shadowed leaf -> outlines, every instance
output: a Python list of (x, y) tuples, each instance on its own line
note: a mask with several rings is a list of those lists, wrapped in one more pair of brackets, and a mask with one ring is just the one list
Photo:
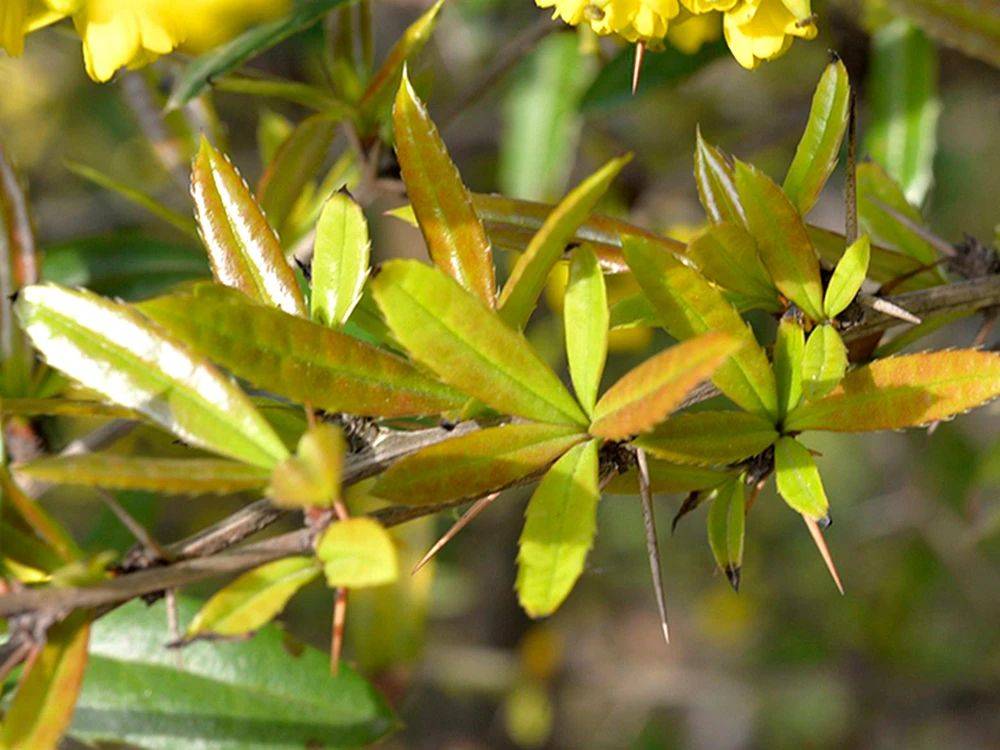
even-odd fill
[(778, 491), (787, 504), (802, 515), (817, 521), (828, 516), (829, 505), (815, 461), (809, 451), (794, 439), (789, 437), (782, 437), (775, 443), (775, 474)]
[(578, 399), (588, 415), (592, 415), (604, 369), (607, 353), (609, 314), (604, 276), (595, 255), (588, 245), (583, 245), (574, 250), (570, 266), (564, 302), (564, 321), (566, 350), (571, 380)]
[(65, 528), (58, 522), (35, 500), (27, 495), (13, 479), (6, 466), (0, 466), (0, 498), (3, 504), (3, 518), (6, 523), (8, 520), (21, 522), (24, 530), (29, 531), (35, 535), (64, 562), (68, 563), (81, 557), (82, 553)]
[(131, 409), (105, 402), (62, 398), (4, 398), (0, 407), (4, 416), (58, 416), (99, 417), (141, 420), (144, 416)]
[(848, 360), (846, 347), (838, 332), (831, 325), (821, 325), (813, 330), (806, 343), (801, 362), (802, 376), (802, 392), (807, 400), (814, 400), (827, 394), (841, 381), (846, 371)]
[[(933, 268), (921, 271), (924, 265), (914, 258), (905, 254), (871, 244), (868, 277), (874, 281), (883, 283), (906, 277), (905, 281), (894, 287), (896, 292), (925, 288), (941, 284), (941, 278), (938, 270)], [(807, 229), (810, 239), (823, 261), (834, 267), (842, 259), (847, 245), (844, 235), (810, 226)]]
[(391, 583), (398, 577), (398, 562), (395, 544), (387, 531), (371, 518), (360, 517), (347, 519), (330, 524), (322, 534), (316, 546), (316, 553), (323, 566), (324, 575), (330, 587), (366, 588)]
[(1000, 9), (995, 4), (981, 0), (893, 0), (892, 5), (893, 10), (909, 17), (937, 40), (962, 52), (985, 61), (1000, 68)]
[(743, 556), (745, 529), (745, 510), (746, 506), (745, 485), (741, 475), (728, 481), (717, 490), (716, 495), (712, 500), (707, 517), (708, 540), (714, 557), (718, 566), (726, 575), (734, 590), (739, 590), (740, 576)]
[(781, 310), (775, 287), (757, 253), (756, 243), (742, 225), (721, 223), (710, 227), (689, 243), (685, 254), (705, 277), (727, 290), (734, 292), (746, 299), (748, 304), (774, 312)]
[(275, 468), (266, 493), (275, 505), (286, 508), (331, 507), (340, 500), (342, 469), (347, 447), (341, 430), (333, 424), (321, 423), (310, 428), (299, 441), (295, 455), (286, 459)]
[(878, 164), (868, 162), (857, 165), (858, 210), (862, 227), (874, 238), (917, 260), (921, 264), (931, 264), (938, 260), (938, 254), (934, 247), (917, 233), (886, 211), (886, 206), (915, 224), (923, 226), (921, 213), (908, 202), (900, 186)]
[(345, 323), (360, 300), (369, 265), (370, 247), (368, 226), (361, 208), (347, 195), (339, 193), (328, 199), (323, 208), (317, 225), (311, 276), (312, 285), (311, 312), (312, 318), (332, 327), (339, 327)]
[(828, 318), (834, 318), (850, 305), (859, 291), (867, 275), (871, 257), (870, 239), (864, 234), (846, 250), (838, 263), (828, 284), (824, 299), (824, 312)]
[(755, 414), (737, 411), (702, 411), (675, 415), (656, 427), (652, 432), (637, 439), (634, 443), (658, 459), (682, 464), (723, 465), (739, 462), (760, 453), (772, 444), (779, 437), (770, 421)]

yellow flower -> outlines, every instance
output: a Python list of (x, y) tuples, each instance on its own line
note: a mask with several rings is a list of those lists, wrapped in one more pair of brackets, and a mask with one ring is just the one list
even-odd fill
[(63, 14), (51, 8), (52, 3), (47, 5), (38, 0), (0, 0), (0, 47), (13, 57), (23, 53), (24, 35), (29, 32), (60, 19)]
[(201, 53), (233, 37), (251, 25), (270, 20), (285, 13), (291, 8), (292, 0), (186, 0), (191, 8), (186, 14), (186, 36), (182, 46), (184, 50), (194, 53)]
[(670, 20), (676, 17), (680, 11), (679, 0), (535, 0), (539, 7), (545, 8), (554, 7), (553, 17), (560, 18), (570, 25), (578, 25), (586, 20), (596, 33), (603, 35), (616, 34), (631, 42), (656, 42), (662, 40), (666, 34)]
[(667, 33), (667, 38), (674, 47), (686, 54), (694, 54), (706, 43), (716, 41), (722, 35), (722, 23), (721, 14), (713, 12), (699, 13), (698, 14), (683, 10), (680, 15), (670, 24)]
[(692, 13), (697, 14), (703, 14), (712, 11), (727, 11), (733, 8), (740, 0), (682, 0), (683, 5)]
[(734, 56), (743, 67), (753, 69), (763, 60), (771, 60), (785, 53), (791, 45), (794, 37), (813, 39), (817, 32), (811, 11), (809, 0), (743, 0), (725, 15), (724, 24), (725, 38)]

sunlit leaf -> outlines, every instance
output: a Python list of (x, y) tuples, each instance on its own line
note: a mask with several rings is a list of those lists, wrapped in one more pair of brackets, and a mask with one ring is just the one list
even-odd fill
[(907, 355), (879, 360), (850, 372), (835, 390), (820, 400), (803, 404), (791, 414), (785, 427), (789, 430), (825, 430), (841, 432), (856, 432), (906, 428), (952, 417), (1000, 396), (1000, 354), (971, 350), (957, 350)]
[(92, 486), (126, 490), (142, 490), (167, 494), (225, 494), (261, 488), (268, 482), (269, 472), (258, 467), (226, 460), (205, 458), (178, 459), (125, 456), (105, 453), (86, 454), (48, 457), (17, 465), (16, 471), (35, 480), (57, 484)]
[(555, 463), (544, 476), (532, 496), (525, 512), (525, 523), (520, 537), (516, 586), (521, 607), (532, 617), (542, 617), (553, 613), (567, 597), (583, 571), (586, 558), (596, 532), (596, 515), (599, 498), (598, 481), (598, 441), (592, 440), (574, 447)]
[(914, 258), (921, 264), (930, 264), (938, 261), (938, 253), (932, 245), (886, 210), (887, 207), (916, 225), (923, 226), (923, 220), (918, 210), (908, 202), (900, 186), (875, 162), (858, 164), (857, 173), (858, 207), (861, 224), (874, 239), (879, 240)]
[(574, 250), (570, 267), (564, 302), (564, 321), (566, 349), (570, 375), (577, 397), (589, 416), (593, 413), (606, 359), (608, 334), (609, 314), (604, 277), (595, 255), (586, 244)]
[(264, 626), (282, 611), (290, 598), (301, 588), (317, 578), (323, 569), (315, 557), (293, 556), (262, 565), (243, 574), (214, 594), (198, 612), (190, 623), (185, 634), (185, 640), (207, 635), (236, 636), (253, 632)]
[(317, 556), (322, 563), (326, 580), (330, 587), (353, 587), (360, 588), (384, 585), (393, 582), (398, 577), (398, 562), (395, 544), (385, 529), (371, 518), (357, 517), (332, 523), (322, 534), (316, 546)]
[(824, 519), (828, 514), (829, 505), (815, 461), (809, 451), (794, 439), (790, 437), (783, 437), (775, 443), (775, 474), (778, 491), (787, 504), (796, 511), (814, 520)]
[(717, 564), (726, 575), (734, 589), (738, 590), (743, 557), (745, 529), (745, 483), (740, 475), (728, 481), (716, 490), (716, 495), (712, 500), (707, 517), (708, 540)]
[(714, 223), (728, 222), (739, 226), (746, 225), (746, 218), (735, 183), (733, 167), (727, 156), (721, 150), (705, 141), (698, 128), (694, 164), (694, 174), (700, 200), (709, 220)]
[[(846, 346), (838, 332), (831, 325), (820, 325), (812, 331), (806, 343), (801, 361), (802, 391), (807, 400), (813, 400), (828, 394), (844, 377), (848, 362)], [(795, 406), (791, 403), (790, 409)]]
[(492, 251), (485, 231), (476, 213), (469, 194), (424, 104), (417, 96), (404, 72), (393, 110), (396, 150), (404, 183), (433, 262), (490, 307), (495, 303), (495, 283)]
[[(650, 484), (652, 492), (669, 494), (689, 492), (714, 488), (736, 474), (736, 470), (724, 470), (676, 464), (650, 457), (648, 463), (650, 474)], [(619, 475), (610, 481), (606, 488), (608, 494), (639, 495), (638, 474), (634, 467), (624, 474)]]
[(439, 270), (415, 261), (392, 261), (384, 265), (372, 285), (373, 293), (392, 331), (414, 358), (436, 374), (443, 381), (462, 390), (504, 414), (516, 415), (543, 422), (586, 424), (587, 420), (582, 410), (553, 372), (541, 359), (521, 334), (506, 325), (480, 301)]
[(309, 429), (301, 438), (295, 455), (286, 459), (275, 468), (267, 493), (272, 502), (281, 507), (292, 508), (315, 507), (332, 507), (340, 498), (342, 467), (347, 447), (340, 428), (328, 423), (321, 423)]
[(250, 297), (264, 303), (271, 304), (291, 314), (305, 315), (305, 306), (301, 291), (276, 236), (242, 178), (227, 157), (213, 147), (203, 138), (192, 170), (192, 191), (199, 228), (208, 252), (214, 276), (222, 283), (240, 290)]
[(523, 328), (534, 309), (550, 271), (565, 249), (580, 226), (593, 210), (614, 179), (631, 157), (625, 156), (612, 160), (573, 189), (547, 217), (541, 227), (534, 236), (523, 254), (519, 256), (499, 298), (499, 311), (502, 318), (514, 328)]
[(24, 288), (16, 305), (21, 324), (49, 364), (116, 403), (140, 412), (187, 442), (254, 465), (269, 468), (288, 455), (284, 445), (241, 390), (206, 361), (196, 355), (127, 306), (104, 299), (85, 291), (76, 291), (49, 284)]
[(871, 256), (870, 239), (864, 234), (848, 248), (838, 263), (828, 284), (824, 299), (824, 312), (828, 318), (834, 318), (850, 305), (859, 291), (867, 275)]
[(339, 193), (328, 199), (324, 206), (317, 225), (312, 266), (311, 312), (313, 319), (334, 327), (342, 326), (348, 319), (361, 297), (362, 290), (368, 271), (370, 248), (368, 226), (361, 208), (347, 195)]
[(770, 421), (757, 415), (739, 411), (702, 411), (675, 415), (658, 426), (651, 432), (636, 439), (635, 444), (657, 458), (679, 464), (725, 465), (738, 462), (761, 453), (777, 439), (778, 435)]
[(737, 338), (718, 332), (704, 334), (676, 345), (645, 361), (618, 380), (602, 397), (595, 407), (593, 421), (589, 429), (592, 434), (610, 440), (620, 440), (649, 431), (668, 416), (677, 407), (692, 388), (712, 375), (743, 343)]
[(216, 284), (203, 284), (185, 293), (157, 298), (141, 304), (142, 311), (185, 343), (256, 386), (291, 399), (331, 411), (385, 417), (433, 414), (460, 406), (467, 399), (424, 374), (403, 359), (324, 326), (253, 302), (243, 295)]
[(738, 293), (750, 303), (773, 312), (780, 309), (776, 291), (767, 271), (760, 260), (754, 240), (742, 225), (723, 222), (711, 226), (688, 244), (685, 254), (705, 277), (727, 290)]
[(761, 259), (778, 289), (814, 320), (822, 320), (822, 288), (817, 257), (799, 213), (782, 191), (768, 176), (756, 168), (743, 162), (736, 162), (735, 181), (746, 215), (747, 225), (756, 242)]
[(379, 477), (372, 494), (390, 501), (410, 505), (434, 504), (465, 498), (475, 498), (500, 489), (543, 470), (574, 445), (585, 439), (581, 431), (573, 427), (538, 424), (512, 424), (480, 430), (427, 447), (398, 461)]
[(815, 204), (823, 187), (836, 165), (842, 141), (847, 127), (851, 92), (847, 71), (843, 63), (838, 59), (829, 64), (821, 77), (814, 94), (809, 119), (783, 184), (784, 191), (791, 202), (804, 217)]
[(797, 320), (786, 316), (779, 322), (773, 354), (773, 363), (781, 417), (785, 416), (798, 404), (802, 397), (803, 361), (805, 350), (805, 337), (803, 327)]
[(766, 355), (757, 343), (752, 332), (736, 310), (723, 298), (722, 294), (695, 271), (679, 261), (669, 253), (639, 237), (625, 236), (622, 243), (625, 256), (644, 292), (658, 313), (662, 325), (674, 337), (682, 340), (713, 331), (723, 332), (737, 339), (742, 345), (733, 356), (719, 367), (713, 377), (714, 384), (732, 400), (746, 410), (773, 417), (778, 413), (774, 376)]

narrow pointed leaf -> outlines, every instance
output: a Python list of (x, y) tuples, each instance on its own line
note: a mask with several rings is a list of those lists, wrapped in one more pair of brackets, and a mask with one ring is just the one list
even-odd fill
[(710, 227), (689, 243), (685, 254), (705, 277), (727, 290), (737, 293), (755, 305), (773, 311), (780, 310), (777, 291), (758, 255), (755, 241), (741, 224), (719, 223)]
[(805, 516), (817, 521), (828, 516), (829, 505), (815, 461), (809, 451), (794, 439), (789, 437), (782, 437), (775, 445), (775, 474), (778, 491), (787, 504), (793, 509)]
[(417, 370), (413, 365), (401, 358), (326, 327), (257, 303), (238, 293), (215, 284), (203, 284), (186, 293), (161, 297), (141, 304), (142, 311), (195, 350), (258, 387), (302, 403), (307, 401), (317, 408), (360, 415), (391, 417), (435, 414), (458, 407), (468, 399)]
[(887, 206), (916, 225), (923, 225), (923, 219), (919, 211), (908, 202), (899, 184), (880, 166), (873, 162), (858, 164), (857, 173), (858, 204), (859, 216), (862, 226), (874, 239), (882, 241), (923, 264), (932, 264), (938, 260), (938, 252), (930, 243), (885, 210)]
[(49, 364), (114, 402), (137, 411), (189, 443), (268, 469), (287, 455), (287, 449), (245, 395), (228, 377), (128, 306), (106, 300), (88, 292), (70, 290), (54, 285), (37, 285), (23, 289), (16, 307), (22, 326)]
[(738, 590), (743, 557), (745, 529), (745, 484), (741, 476), (728, 481), (720, 487), (711, 503), (707, 517), (708, 540), (717, 564), (726, 575), (733, 587)]
[(598, 488), (598, 441), (592, 440), (574, 447), (555, 463), (544, 476), (530, 499), (525, 514), (525, 523), (520, 537), (516, 586), (521, 606), (529, 616), (538, 618), (552, 614), (565, 600), (583, 571), (586, 558), (596, 533), (596, 513), (600, 494)]
[(856, 432), (906, 428), (949, 418), (990, 401), (1000, 395), (1000, 354), (971, 350), (958, 350), (907, 355), (882, 359), (850, 372), (834, 390), (823, 399), (801, 405), (790, 417), (786, 426), (788, 430), (824, 430), (840, 432)]
[(848, 121), (851, 90), (847, 71), (843, 63), (838, 59), (829, 64), (821, 77), (814, 94), (809, 119), (782, 187), (790, 201), (804, 217), (813, 207), (836, 164)]
[(360, 300), (369, 265), (370, 245), (368, 226), (361, 208), (347, 195), (339, 193), (328, 199), (323, 208), (317, 226), (312, 265), (311, 312), (313, 319), (332, 327), (343, 326)]
[(25, 530), (34, 534), (65, 563), (69, 563), (81, 557), (82, 553), (66, 529), (57, 521), (35, 500), (27, 495), (14, 480), (6, 466), (0, 466), (0, 499), (3, 505), (3, 519), (20, 522)]
[[(736, 474), (736, 470), (725, 470), (677, 464), (650, 457), (648, 463), (650, 474), (650, 484), (652, 492), (665, 494), (686, 493), (714, 488)], [(607, 486), (606, 491), (610, 494), (637, 495), (639, 491), (637, 470), (633, 467), (627, 473), (616, 476)]]
[(278, 239), (246, 184), (228, 158), (203, 139), (192, 168), (192, 196), (194, 200), (198, 225), (208, 252), (214, 277), (221, 283), (238, 289), (253, 299), (275, 306), (291, 314), (305, 315), (304, 301), (295, 276), (285, 257)]
[(806, 343), (801, 362), (802, 376), (802, 391), (807, 401), (820, 398), (830, 392), (843, 379), (848, 363), (848, 359), (846, 347), (839, 333), (831, 325), (821, 325), (813, 330)]
[(182, 459), (136, 457), (99, 453), (44, 458), (18, 465), (16, 471), (35, 480), (57, 484), (92, 486), (125, 490), (141, 490), (166, 494), (198, 495), (205, 494), (226, 494), (262, 488), (268, 482), (269, 472), (262, 468), (226, 460), (202, 458)]
[(4, 398), (0, 407), (5, 416), (55, 416), (98, 417), (140, 420), (144, 417), (134, 410), (104, 402), (63, 398)]
[(757, 343), (752, 332), (736, 310), (724, 299), (720, 291), (709, 284), (701, 275), (658, 247), (640, 237), (626, 236), (622, 238), (624, 254), (643, 290), (655, 309), (664, 328), (675, 338), (682, 340), (713, 331), (726, 333), (742, 343), (737, 352), (719, 367), (712, 379), (716, 386), (732, 400), (746, 410), (774, 417), (777, 413), (777, 401), (773, 371), (765, 353)]
[(580, 226), (591, 213), (614, 179), (632, 157), (627, 156), (614, 159), (583, 181), (567, 195), (547, 217), (522, 255), (518, 258), (499, 299), (500, 316), (511, 326), (518, 329), (523, 328), (533, 311), (550, 272)]
[(793, 318), (785, 317), (779, 323), (774, 350), (773, 361), (779, 405), (780, 415), (785, 416), (798, 404), (802, 396), (802, 372), (805, 349), (805, 336), (801, 324)]
[(846, 250), (837, 265), (827, 287), (824, 300), (824, 312), (828, 318), (833, 319), (849, 306), (859, 292), (868, 272), (871, 256), (870, 240), (867, 235), (863, 235)]
[[(883, 283), (906, 277), (905, 281), (894, 287), (895, 291), (907, 291), (935, 286), (941, 283), (940, 272), (936, 267), (921, 271), (924, 264), (909, 255), (877, 245), (870, 245), (871, 252), (868, 273), (868, 278), (876, 282)], [(846, 246), (846, 241), (844, 235), (815, 227), (809, 226), (807, 230), (815, 248), (823, 261), (834, 267), (842, 259)]]
[(499, 317), (439, 270), (415, 261), (393, 261), (385, 264), (372, 285), (373, 293), (392, 331), (414, 358), (437, 375), (442, 381), (462, 390), (502, 413), (543, 422), (585, 425), (587, 420), (582, 410), (553, 372), (530, 346), (523, 335), (504, 324)]
[(389, 501), (410, 505), (421, 505), (447, 502), (464, 498), (475, 498), (500, 489), (543, 470), (585, 437), (575, 428), (556, 425), (530, 424), (515, 424), (484, 429), (425, 448), (398, 461), (380, 476), (371, 493)]
[(387, 531), (371, 518), (360, 517), (347, 519), (330, 524), (320, 537), (316, 547), (317, 556), (323, 564), (324, 575), (330, 587), (366, 588), (391, 583), (398, 577), (398, 557), (394, 541)]
[(659, 459), (680, 464), (719, 465), (733, 464), (759, 454), (775, 442), (778, 435), (770, 421), (752, 413), (737, 411), (702, 411), (675, 415), (635, 441), (636, 445)]
[(594, 408), (594, 418), (589, 430), (591, 434), (610, 440), (620, 440), (648, 431), (664, 420), (677, 407), (692, 388), (712, 375), (725, 360), (732, 355), (742, 343), (737, 339), (722, 333), (708, 333), (676, 345), (642, 363), (617, 381), (602, 397)]
[(495, 300), (495, 282), (492, 252), (488, 238), (475, 210), (470, 196), (424, 104), (417, 96), (404, 72), (393, 111), (397, 154), (403, 179), (430, 256), (434, 263), (490, 307)]
[(735, 180), (747, 219), (747, 225), (757, 244), (761, 259), (778, 289), (814, 320), (822, 320), (822, 288), (817, 257), (799, 213), (780, 188), (765, 174), (753, 166), (738, 161), (735, 172)]
[(268, 623), (282, 611), (290, 598), (300, 589), (317, 578), (323, 570), (315, 557), (296, 556), (282, 559), (260, 566), (243, 574), (214, 594), (197, 613), (185, 632), (185, 641), (205, 635), (237, 636), (254, 632)]
[(564, 321), (566, 349), (570, 375), (577, 397), (588, 415), (592, 415), (603, 373), (607, 354), (609, 314), (604, 276), (596, 256), (588, 245), (584, 245), (573, 251), (564, 303)]
[(699, 129), (697, 133), (697, 142), (694, 163), (694, 174), (700, 200), (708, 218), (713, 223), (727, 222), (738, 225), (746, 225), (746, 217), (735, 183), (733, 168), (726, 155), (719, 149), (704, 140)]

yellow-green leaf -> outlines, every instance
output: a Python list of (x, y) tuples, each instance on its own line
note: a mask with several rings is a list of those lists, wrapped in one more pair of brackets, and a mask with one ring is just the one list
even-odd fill
[(185, 459), (140, 457), (101, 453), (47, 457), (17, 465), (16, 471), (35, 480), (57, 484), (92, 486), (125, 490), (141, 490), (166, 494), (194, 495), (207, 494), (226, 494), (262, 488), (268, 481), (270, 472), (259, 467), (222, 459), (202, 458)]
[(729, 222), (738, 225), (746, 225), (746, 218), (734, 180), (733, 168), (726, 154), (703, 139), (699, 128), (697, 132), (697, 142), (694, 163), (694, 174), (700, 200), (708, 218), (713, 223)]
[(973, 350), (958, 350), (907, 355), (882, 359), (850, 372), (832, 392), (820, 400), (803, 404), (790, 415), (786, 425), (787, 430), (824, 430), (842, 432), (859, 432), (906, 428), (952, 417), (1000, 396), (1000, 354)]
[(775, 474), (778, 491), (787, 504), (796, 511), (815, 520), (824, 519), (828, 514), (829, 505), (815, 461), (809, 451), (794, 439), (789, 437), (782, 437), (775, 445)]
[(128, 306), (107, 300), (90, 293), (47, 284), (24, 288), (16, 306), (22, 326), (49, 364), (114, 402), (137, 411), (189, 443), (268, 469), (287, 455), (287, 449), (247, 397), (228, 377)]
[(372, 284), (373, 293), (393, 333), (414, 358), (437, 375), (442, 381), (460, 389), (500, 412), (542, 422), (585, 425), (588, 421), (580, 407), (554, 373), (532, 348), (522, 334), (505, 325), (495, 313), (439, 270), (415, 261), (392, 261), (385, 264)]
[(332, 507), (340, 498), (342, 470), (346, 446), (341, 430), (330, 423), (322, 423), (308, 429), (300, 440), (295, 455), (286, 459), (275, 468), (266, 494), (276, 506), (289, 508), (316, 507)]
[(798, 404), (802, 397), (803, 359), (805, 351), (805, 335), (801, 324), (792, 317), (783, 317), (778, 326), (773, 357), (773, 363), (779, 404), (780, 416), (784, 417)]
[(347, 321), (360, 299), (368, 271), (370, 248), (368, 226), (361, 208), (346, 194), (336, 193), (324, 204), (316, 229), (311, 278), (312, 282), (311, 309), (312, 318), (332, 327), (340, 327)]
[(829, 64), (821, 77), (814, 94), (809, 119), (783, 184), (784, 191), (791, 202), (804, 217), (815, 204), (824, 185), (835, 167), (848, 121), (851, 90), (847, 71), (843, 63), (838, 59)]
[(369, 518), (358, 517), (332, 523), (323, 533), (316, 546), (317, 556), (322, 563), (328, 586), (333, 587), (366, 588), (392, 583), (398, 576), (398, 560), (395, 545), (389, 533), (375, 521)]
[(322, 569), (317, 558), (304, 556), (292, 556), (262, 565), (243, 574), (214, 594), (201, 608), (192, 620), (185, 634), (185, 641), (206, 635), (237, 636), (248, 634), (264, 626), (282, 611), (290, 598), (300, 589), (318, 577)]
[(755, 239), (761, 259), (778, 289), (814, 320), (822, 320), (823, 299), (818, 260), (801, 216), (778, 185), (757, 168), (742, 162), (736, 162), (735, 181), (746, 215), (748, 229)]
[[(911, 256), (876, 245), (870, 245), (871, 254), (868, 272), (868, 277), (876, 282), (883, 283), (903, 277), (907, 279), (894, 287), (895, 291), (908, 291), (937, 285), (941, 283), (940, 273), (936, 267), (921, 271), (923, 264)], [(843, 256), (847, 244), (844, 235), (817, 227), (809, 226), (807, 230), (811, 240), (822, 260), (831, 265), (836, 265)]]
[(867, 235), (863, 235), (847, 248), (837, 265), (827, 287), (824, 300), (824, 312), (828, 318), (833, 319), (851, 304), (866, 278), (871, 257), (870, 241)]
[(658, 426), (650, 433), (636, 440), (634, 444), (660, 459), (680, 464), (723, 465), (739, 462), (761, 453), (779, 437), (771, 421), (752, 413), (739, 411), (701, 411), (675, 415)]
[(624, 254), (640, 285), (655, 309), (664, 328), (675, 338), (682, 340), (713, 331), (726, 333), (741, 342), (740, 349), (717, 369), (712, 381), (722, 392), (745, 410), (772, 417), (778, 415), (774, 375), (766, 355), (757, 343), (751, 330), (733, 307), (724, 298), (721, 292), (710, 284), (696, 271), (683, 264), (668, 252), (643, 238), (626, 235), (622, 238)]
[(648, 431), (664, 420), (683, 400), (690, 390), (713, 374), (721, 364), (741, 346), (740, 340), (723, 333), (707, 333), (676, 345), (645, 361), (618, 380), (602, 397), (595, 407), (590, 433), (611, 440), (620, 440)]
[(719, 487), (711, 503), (707, 517), (708, 540), (717, 564), (726, 575), (734, 589), (738, 590), (744, 549), (746, 500), (745, 495), (745, 485), (742, 476), (737, 476)]
[(599, 441), (592, 440), (574, 447), (555, 463), (544, 476), (530, 499), (525, 514), (525, 523), (520, 537), (516, 586), (521, 606), (530, 617), (541, 617), (552, 614), (566, 598), (583, 571), (587, 554), (592, 545), (596, 530), (596, 512), (600, 495), (598, 487), (598, 455)]
[(587, 244), (574, 249), (570, 267), (564, 303), (564, 321), (566, 350), (570, 375), (577, 398), (589, 416), (593, 413), (606, 360), (609, 319), (606, 288), (603, 274), (595, 254)]
[(398, 461), (379, 477), (372, 491), (373, 495), (393, 502), (410, 505), (434, 504), (465, 498), (473, 498), (501, 489), (543, 470), (574, 445), (587, 437), (574, 427), (540, 424), (511, 424), (480, 430), (424, 448)]
[(230, 161), (203, 138), (192, 168), (192, 192), (198, 225), (209, 256), (213, 274), (221, 283), (238, 289), (252, 298), (264, 303), (273, 305), (291, 314), (306, 315), (305, 303), (293, 271), (286, 260), (278, 239), (246, 184)]
[(705, 277), (727, 290), (734, 292), (746, 300), (748, 304), (774, 312), (780, 310), (777, 291), (758, 255), (755, 241), (742, 225), (724, 222), (711, 226), (689, 243), (685, 254)]
[[(829, 393), (843, 379), (848, 363), (848, 357), (846, 347), (839, 333), (831, 325), (821, 325), (813, 330), (806, 343), (801, 361), (802, 379), (802, 391), (807, 401), (817, 399)], [(794, 408), (794, 404), (790, 404), (790, 409)]]
[(629, 155), (612, 160), (583, 181), (566, 196), (547, 217), (541, 227), (534, 236), (523, 254), (519, 256), (499, 298), (499, 314), (508, 324), (517, 329), (523, 328), (533, 311), (551, 270), (582, 223), (586, 220), (619, 172), (631, 160)]
[(425, 106), (416, 95), (404, 71), (393, 111), (397, 155), (399, 159), (402, 177), (431, 258), (435, 264), (489, 306), (495, 303), (495, 282), (492, 252), (486, 233), (473, 206), (470, 196)]

